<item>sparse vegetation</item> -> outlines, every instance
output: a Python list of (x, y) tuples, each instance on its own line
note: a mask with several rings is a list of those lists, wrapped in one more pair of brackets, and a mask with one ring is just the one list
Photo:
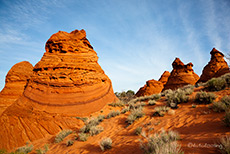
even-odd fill
[(177, 143), (178, 138), (179, 140), (179, 134), (173, 131), (169, 131), (167, 134), (165, 131), (163, 131), (159, 134), (150, 135), (148, 138), (147, 136), (143, 134), (143, 136), (147, 141), (147, 143), (143, 143), (141, 140), (141, 148), (144, 152), (146, 154), (179, 154), (183, 153), (181, 150), (180, 144), (179, 146)]
[(98, 134), (104, 130), (104, 128), (100, 126), (93, 126), (91, 127), (89, 132), (91, 136), (97, 135)]
[(58, 134), (56, 135), (55, 139), (55, 143), (59, 143), (59, 142), (63, 141), (64, 138), (68, 136), (68, 135), (72, 133), (72, 130), (63, 130)]
[(117, 101), (119, 102), (114, 102), (110, 104), (108, 104), (109, 106), (116, 107), (122, 107), (126, 104), (122, 101)]
[(101, 140), (100, 143), (100, 147), (102, 151), (104, 151), (112, 148), (112, 142), (111, 138), (105, 138)]
[(120, 111), (113, 111), (115, 110), (112, 111), (108, 114), (106, 118), (108, 119), (112, 117), (114, 117), (118, 115), (120, 115)]
[(135, 133), (136, 135), (140, 135), (142, 132), (142, 127), (138, 127), (135, 129)]
[(135, 97), (135, 92), (131, 90), (127, 90), (129, 91), (124, 92), (126, 91), (119, 92), (115, 92), (115, 94), (119, 99), (120, 100), (124, 102), (125, 103), (129, 102), (131, 100)]
[(218, 77), (220, 78), (213, 78), (206, 82), (205, 87), (207, 90), (212, 91), (219, 91), (225, 89), (225, 88), (227, 85), (226, 80), (224, 78)]
[(41, 148), (35, 150), (36, 154), (46, 154), (47, 151), (48, 153), (49, 148), (48, 144), (45, 144), (43, 149)]
[(72, 140), (68, 140), (66, 143), (67, 148), (68, 146), (72, 146), (74, 143), (74, 141)]
[(196, 105), (194, 104), (192, 104), (192, 108), (196, 108)]
[(88, 134), (84, 133), (79, 133), (78, 136), (79, 140), (84, 142), (85, 140), (86, 142), (89, 136)]
[(103, 115), (99, 115), (97, 118), (99, 122), (102, 122), (105, 118), (105, 116)]
[(142, 117), (143, 115), (144, 117), (143, 108), (141, 107), (137, 108), (139, 109), (135, 109), (131, 110), (131, 114), (127, 117), (126, 121), (128, 124), (132, 124), (135, 120)]
[(17, 153), (26, 154), (32, 151), (33, 149), (33, 145), (26, 144), (25, 146), (21, 147), (18, 148), (15, 152)]
[[(172, 108), (177, 108), (177, 105), (184, 102), (187, 102), (189, 98), (189, 96), (186, 96), (189, 94), (189, 90), (186, 91), (182, 89), (178, 89), (174, 91), (168, 91), (166, 95), (165, 93), (165, 96), (167, 101), (167, 105), (171, 107)], [(188, 87), (187, 89), (189, 89)]]
[(219, 112), (224, 112), (227, 108), (227, 107), (224, 103), (220, 102), (214, 102), (212, 106), (210, 107), (214, 110), (212, 111)]
[(226, 137), (222, 137), (220, 140), (220, 144), (222, 145), (220, 149), (221, 153), (224, 154), (230, 154), (230, 137), (228, 136), (224, 136)]
[(97, 126), (99, 123), (99, 119), (97, 118), (91, 117), (93, 118), (88, 119), (85, 123), (85, 124), (80, 130), (81, 133), (89, 133), (90, 130), (92, 126)]
[(223, 121), (227, 127), (230, 127), (230, 111), (226, 111), (225, 114)]
[(198, 92), (195, 97), (195, 101), (201, 104), (208, 104), (213, 103), (216, 98), (215, 94), (211, 93), (212, 92), (208, 92), (200, 91), (202, 92)]
[(153, 115), (156, 116), (164, 116), (166, 112), (168, 112), (169, 109), (170, 111), (170, 107), (164, 106), (159, 106), (154, 108), (155, 111)]
[(129, 111), (130, 109), (130, 107), (128, 106), (124, 106), (126, 107), (122, 108), (121, 113), (123, 114)]
[(148, 103), (148, 105), (152, 106), (156, 104), (156, 101), (154, 100), (149, 100)]

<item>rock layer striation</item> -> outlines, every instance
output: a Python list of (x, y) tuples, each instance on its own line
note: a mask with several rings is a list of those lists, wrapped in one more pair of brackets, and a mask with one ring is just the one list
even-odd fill
[(33, 70), (33, 74), (26, 87), (22, 96), (12, 105), (4, 111), (0, 118), (0, 148), (11, 149), (14, 147), (22, 146), (28, 141), (33, 141), (50, 134), (56, 134), (58, 131), (69, 128), (76, 129), (84, 125), (81, 121), (75, 118), (77, 116), (86, 116), (103, 108), (105, 104), (118, 100), (114, 94), (111, 82), (98, 63), (98, 58), (96, 53), (86, 37), (86, 32), (83, 30), (76, 30), (70, 33), (60, 31), (50, 37), (45, 46), (46, 51), (40, 61), (35, 66)]
[(7, 74), (5, 81), (5, 86), (1, 92), (0, 93), (0, 116), (4, 110), (18, 99), (23, 93), (28, 80), (31, 78), (33, 71), (33, 65), (26, 61), (24, 61), (14, 65)]

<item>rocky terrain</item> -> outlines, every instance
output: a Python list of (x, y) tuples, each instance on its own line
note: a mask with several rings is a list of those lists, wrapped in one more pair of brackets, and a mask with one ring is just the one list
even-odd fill
[[(13, 154), (30, 153), (44, 153), (51, 154), (55, 153), (82, 154), (97, 154), (101, 153), (112, 154), (117, 153), (121, 154), (160, 153), (168, 153), (167, 150), (174, 153), (190, 153), (199, 154), (203, 153), (210, 154), (223, 152), (226, 148), (220, 138), (230, 135), (229, 129), (230, 125), (230, 79), (229, 68), (222, 53), (214, 48), (211, 52), (211, 61), (205, 66), (201, 78), (194, 72), (192, 63), (184, 64), (178, 57), (173, 61), (171, 73), (167, 71), (163, 73), (158, 81), (153, 79), (148, 81), (135, 95), (132, 90), (114, 94), (112, 83), (98, 63), (98, 57), (92, 46), (86, 37), (86, 32), (82, 30), (76, 30), (69, 33), (60, 31), (50, 37), (45, 46), (46, 51), (41, 59), (34, 67), (28, 62), (22, 62), (15, 65), (11, 68), (6, 77), (6, 84), (0, 95), (0, 153), (8, 153), (4, 149)], [(119, 101), (118, 96), (125, 98)]]

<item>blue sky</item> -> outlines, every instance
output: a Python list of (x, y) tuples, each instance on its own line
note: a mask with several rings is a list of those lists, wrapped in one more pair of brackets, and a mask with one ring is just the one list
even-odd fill
[(211, 58), (209, 53), (214, 46), (224, 53), (230, 53), (230, 0), (118, 0), (33, 0), (0, 0), (0, 85), (0, 89), (4, 88), (5, 77), (10, 68), (16, 63), (22, 61), (28, 61), (34, 65), (40, 60), (45, 50), (44, 46), (49, 37), (60, 30), (70, 32), (76, 29), (86, 29), (87, 37), (97, 53), (99, 58), (99, 63), (105, 72), (112, 80), (114, 91), (119, 91), (131, 89), (137, 91), (147, 80), (154, 79), (158, 79), (165, 70), (172, 71), (172, 63), (175, 57), (179, 57), (184, 63), (192, 62), (194, 65), (194, 70), (199, 76), (205, 66)]

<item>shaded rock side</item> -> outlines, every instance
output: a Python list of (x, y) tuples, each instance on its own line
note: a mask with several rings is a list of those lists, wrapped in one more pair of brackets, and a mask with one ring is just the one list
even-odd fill
[(224, 59), (224, 54), (217, 50), (218, 49), (213, 48), (211, 52), (210, 51), (211, 57), (211, 58), (209, 62), (204, 68), (201, 75), (200, 79), (197, 82), (197, 83), (201, 82), (205, 82), (209, 80), (214, 77), (219, 77), (225, 74), (230, 72), (227, 62)]
[(12, 105), (4, 111), (0, 118), (0, 149), (4, 148), (8, 150), (20, 146), (25, 145), (27, 141), (33, 141), (44, 137), (44, 136), (56, 134), (61, 130), (70, 128), (75, 129), (81, 128), (84, 123), (74, 117), (79, 116), (88, 116), (92, 113), (101, 110), (106, 104), (117, 100), (113, 90), (111, 82), (98, 63), (98, 58), (96, 53), (93, 49), (86, 37), (86, 34), (84, 30), (76, 30), (70, 33), (60, 31), (50, 37), (46, 44), (46, 51), (40, 61), (35, 66), (33, 70), (33, 74), (28, 83), (22, 96)]
[(18, 99), (23, 93), (28, 80), (29, 80), (32, 75), (33, 71), (33, 65), (26, 61), (22, 61), (24, 62), (20, 62), (14, 65), (7, 74), (5, 81), (5, 86), (1, 92), (0, 93), (0, 116), (4, 110)]
[(172, 64), (173, 68), (172, 72), (171, 72), (167, 82), (164, 86), (164, 89), (162, 90), (170, 89), (174, 90), (175, 89), (182, 87), (189, 84), (193, 85), (199, 80), (199, 76), (195, 73), (194, 72), (192, 66), (193, 68), (193, 64), (191, 63), (186, 64), (188, 65), (184, 65), (184, 63), (178, 58), (176, 58)]

